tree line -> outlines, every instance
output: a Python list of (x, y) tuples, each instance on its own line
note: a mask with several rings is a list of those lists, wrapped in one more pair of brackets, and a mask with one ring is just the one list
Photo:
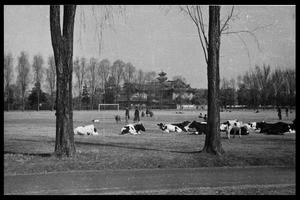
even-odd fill
[(222, 78), (220, 86), (220, 95), (219, 99), (220, 103), (223, 108), (231, 107), (235, 105), (242, 105), (247, 108), (251, 108), (255, 109), (260, 108), (266, 109), (268, 107), (274, 108), (280, 106), (295, 107), (296, 91), (296, 76), (295, 69), (282, 69), (278, 67), (273, 71), (271, 71), (271, 67), (264, 64), (265, 65), (261, 66), (256, 65), (252, 70), (247, 71), (242, 75), (238, 75), (237, 79), (230, 79)]
[[(85, 57), (76, 57), (73, 62), (73, 107), (75, 110), (88, 109), (97, 109), (99, 103), (116, 103), (120, 94), (125, 94), (128, 102), (133, 94), (137, 93), (141, 97), (144, 93), (147, 94), (147, 102), (150, 106), (153, 99), (162, 100), (161, 85), (167, 78), (162, 79), (155, 71), (146, 72), (133, 66), (130, 62), (126, 63), (121, 60), (117, 60), (112, 63), (107, 59), (99, 61), (95, 58), (86, 59)], [(16, 68), (14, 68), (12, 54), (8, 53), (4, 55), (4, 106), (5, 110), (37, 110), (41, 109), (55, 110), (56, 88), (56, 68), (53, 55), (47, 58), (47, 64), (45, 64), (42, 55), (38, 54), (33, 56), (32, 64), (30, 64), (28, 53), (23, 51), (18, 58)], [(260, 66), (256, 65), (254, 69), (247, 71), (243, 74), (229, 80), (223, 77), (220, 86), (219, 102), (222, 108), (226, 108), (238, 105), (242, 105), (247, 108), (251, 108), (255, 109), (259, 107), (265, 108), (269, 106), (285, 106), (294, 107), (296, 91), (295, 82), (295, 69), (282, 69), (278, 68), (272, 72), (271, 67), (266, 65)], [(185, 99), (178, 96), (173, 103), (203, 105), (207, 104), (207, 89), (196, 89), (192, 99)], [(180, 79), (186, 84), (186, 78), (180, 76), (174, 76), (172, 80)], [(13, 82), (14, 74), (17, 75), (15, 84)], [(32, 89), (28, 88), (30, 83), (34, 83)], [(47, 91), (42, 91), (42, 84)]]
[[(152, 71), (146, 72), (133, 66), (130, 62), (126, 63), (121, 60), (117, 60), (112, 63), (107, 59), (99, 61), (95, 58), (86, 59), (85, 57), (76, 57), (73, 62), (73, 70), (72, 74), (73, 78), (72, 94), (73, 98), (73, 107), (75, 110), (88, 109), (97, 109), (99, 103), (116, 103), (121, 93), (125, 94), (128, 102), (133, 94), (138, 93), (140, 99), (144, 92), (148, 95), (147, 101), (151, 102), (158, 94), (158, 90), (159, 86), (156, 72)], [(5, 110), (37, 110), (41, 109), (54, 110), (56, 97), (56, 84), (57, 77), (54, 56), (49, 56), (46, 64), (41, 54), (33, 56), (32, 65), (30, 62), (28, 53), (23, 51), (18, 55), (16, 68), (14, 67), (12, 54), (8, 53), (4, 55), (4, 106)], [(187, 81), (181, 76), (174, 76), (173, 79), (180, 79), (185, 82)], [(17, 75), (15, 84), (13, 82), (14, 74)], [(30, 89), (29, 87), (30, 83), (34, 86)], [(42, 90), (43, 85), (47, 92)]]

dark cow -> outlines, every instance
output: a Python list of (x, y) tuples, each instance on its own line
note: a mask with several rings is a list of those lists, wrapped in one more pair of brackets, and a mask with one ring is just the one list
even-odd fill
[(129, 125), (125, 125), (121, 130), (121, 133), (119, 134), (125, 134), (129, 133), (134, 134), (140, 134), (140, 131), (146, 131), (144, 125), (142, 124), (138, 124), (132, 125), (134, 124), (127, 124)]
[(176, 126), (183, 130), (184, 132), (188, 132), (187, 131), (184, 127), (185, 127), (191, 122), (189, 121), (185, 121), (181, 123), (178, 123), (170, 124)]
[(282, 122), (272, 123), (267, 123), (263, 121), (261, 122), (257, 122), (256, 128), (260, 129), (260, 133), (272, 134), (277, 135), (282, 135), (286, 132), (289, 132), (291, 128), (290, 127), (287, 123)]
[(186, 130), (191, 129), (195, 129), (198, 131), (194, 133), (197, 134), (203, 134), (201, 133), (207, 134), (207, 123), (199, 122), (198, 122), (194, 120), (194, 121), (189, 124), (184, 128)]

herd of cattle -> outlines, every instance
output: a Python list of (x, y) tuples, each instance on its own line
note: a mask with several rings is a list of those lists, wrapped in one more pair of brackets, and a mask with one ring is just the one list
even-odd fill
[[(230, 139), (230, 135), (234, 135), (232, 136), (239, 135), (240, 138), (242, 134), (243, 135), (249, 135), (250, 131), (254, 131), (258, 130), (260, 133), (273, 134), (283, 134), (287, 132), (294, 132), (296, 129), (295, 125), (296, 119), (290, 124), (282, 122), (272, 123), (268, 123), (263, 121), (259, 122), (244, 123), (235, 119), (233, 120), (228, 120), (220, 124), (220, 131), (225, 132), (228, 139)], [(199, 122), (195, 120), (191, 122), (189, 121), (185, 121), (181, 123), (166, 124), (162, 123), (157, 124), (158, 128), (164, 133), (175, 132), (192, 132), (195, 134), (207, 134), (208, 129), (207, 126), (207, 122), (203, 121), (204, 122)], [(141, 123), (136, 124), (129, 124), (122, 127), (120, 134), (140, 134), (140, 131), (146, 131), (145, 126)], [(75, 129), (74, 132), (75, 135), (98, 135), (97, 129), (92, 125), (85, 126), (80, 126)], [(117, 124), (120, 120), (120, 117), (115, 117)], [(99, 120), (91, 120), (94, 122), (99, 122)]]

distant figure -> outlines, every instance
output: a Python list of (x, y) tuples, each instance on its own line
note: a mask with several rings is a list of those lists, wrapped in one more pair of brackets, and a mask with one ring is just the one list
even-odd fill
[(129, 113), (129, 109), (126, 105), (125, 112), (125, 116), (126, 124), (128, 121), (128, 119), (130, 119)]
[(197, 117), (202, 118), (203, 118), (202, 113), (200, 113), (201, 114)]
[(115, 117), (116, 123), (121, 122), (121, 117), (119, 115), (115, 115)]
[(133, 122), (137, 122), (140, 121), (139, 111), (137, 106), (136, 105), (135, 109)]
[(146, 116), (147, 118), (150, 113), (149, 109), (147, 107), (146, 112)]
[(281, 109), (279, 105), (277, 109), (279, 120), (283, 119), (282, 118), (281, 113)]
[(153, 110), (149, 110), (150, 117), (153, 117), (154, 115), (155, 114), (151, 111)]
[(288, 106), (286, 106), (286, 117), (288, 117), (288, 115), (289, 111)]
[(141, 117), (144, 117), (145, 115), (144, 111), (141, 112)]

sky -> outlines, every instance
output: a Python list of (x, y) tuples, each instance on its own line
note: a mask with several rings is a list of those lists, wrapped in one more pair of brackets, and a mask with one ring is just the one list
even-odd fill
[[(178, 10), (178, 6), (148, 5), (127, 5), (123, 15), (114, 14), (113, 22), (103, 32), (102, 47), (99, 52), (99, 41), (97, 37), (98, 33), (95, 28), (97, 24), (93, 14), (92, 6), (84, 5), (79, 5), (76, 9), (74, 36), (74, 48), (73, 57), (96, 58), (100, 61), (107, 58), (111, 63), (119, 59), (126, 63), (131, 63), (137, 70), (141, 69), (145, 72), (152, 71), (158, 72), (165, 71), (169, 80), (179, 75), (185, 78), (188, 84), (195, 88), (207, 88), (207, 67), (196, 27), (188, 16)], [(220, 78), (236, 79), (238, 75), (242, 75), (247, 71), (254, 69), (255, 65), (270, 65), (272, 70), (279, 68), (283, 69), (290, 68), (295, 68), (295, 6), (291, 5), (270, 6), (254, 5), (249, 6), (234, 6), (234, 14), (239, 17), (229, 23), (231, 32), (248, 30), (255, 34), (257, 41), (248, 33), (230, 34), (222, 34), (220, 56)], [(50, 32), (49, 5), (5, 5), (4, 10), (4, 53), (12, 53), (14, 60), (14, 68), (22, 50), (28, 52), (31, 64), (35, 54), (42, 54), (46, 68), (48, 56), (53, 55)], [(226, 18), (232, 6), (221, 6), (221, 19)], [(204, 22), (208, 26), (208, 6), (202, 6)], [(97, 15), (104, 10), (102, 5), (94, 6), (94, 11)]]

